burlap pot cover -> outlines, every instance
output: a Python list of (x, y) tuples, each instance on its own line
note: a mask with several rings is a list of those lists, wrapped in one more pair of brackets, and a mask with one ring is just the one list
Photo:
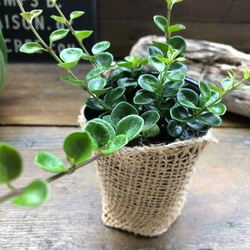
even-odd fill
[(102, 195), (102, 218), (105, 225), (145, 236), (156, 236), (161, 234), (167, 230), (180, 214), (184, 204), (187, 191), (189, 185), (194, 171), (194, 167), (201, 153), (207, 144), (211, 142), (217, 142), (211, 136), (210, 131), (207, 135), (201, 138), (178, 142), (167, 145), (155, 145), (140, 147), (125, 147), (118, 151), (99, 159), (97, 163), (97, 171), (101, 187)]

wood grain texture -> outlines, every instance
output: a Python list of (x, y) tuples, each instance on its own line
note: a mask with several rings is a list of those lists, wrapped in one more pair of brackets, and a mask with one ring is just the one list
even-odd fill
[[(172, 24), (181, 23), (185, 25), (187, 29), (179, 33), (186, 38), (211, 41), (228, 44), (239, 50), (250, 53), (249, 37), (250, 21), (249, 9), (250, 3), (248, 0), (235, 1), (229, 0), (213, 0), (209, 1), (189, 0), (176, 5), (173, 11), (172, 20)], [(141, 37), (147, 35), (162, 35), (161, 31), (155, 26), (152, 20), (154, 15), (162, 15), (166, 16), (166, 2), (161, 0), (133, 1), (122, 1), (108, 0), (110, 1), (98, 0), (98, 34), (99, 40), (109, 40), (112, 44), (110, 51), (114, 53), (117, 58), (122, 58), (128, 54), (132, 45)]]
[[(90, 164), (76, 173), (51, 184), (51, 199), (42, 206), (30, 209), (13, 207), (9, 202), (0, 205), (0, 249), (73, 249), (183, 249), (187, 250), (200, 249), (213, 249), (220, 250), (231, 249), (244, 250), (250, 248), (249, 227), (250, 203), (249, 199), (250, 185), (249, 151), (250, 147), (250, 129), (240, 129), (225, 128), (212, 130), (214, 134), (220, 143), (208, 146), (200, 160), (188, 194), (186, 203), (181, 215), (164, 235), (151, 239), (137, 236), (103, 226), (101, 219), (101, 196), (94, 165)], [(35, 154), (40, 151), (50, 151), (64, 159), (62, 147), (63, 137), (76, 128), (36, 127), (13, 127), (5, 126), (0, 128), (0, 139), (10, 143), (21, 151), (25, 167), (21, 179), (14, 184), (23, 186), (34, 178), (47, 177), (47, 173), (42, 172), (33, 162)], [(1, 185), (1, 194), (6, 193), (6, 189)]]

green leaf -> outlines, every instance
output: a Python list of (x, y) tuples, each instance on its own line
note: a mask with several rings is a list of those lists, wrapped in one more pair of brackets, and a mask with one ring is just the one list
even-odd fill
[[(245, 86), (241, 87), (237, 88), (237, 89), (250, 90), (250, 86)], [(0, 89), (0, 91), (1, 91), (1, 90)]]
[(198, 96), (196, 92), (190, 89), (187, 89), (184, 88), (180, 89), (177, 95), (177, 99), (179, 103), (184, 103), (180, 101), (186, 101), (192, 104), (193, 104), (194, 108), (198, 103)]
[(230, 90), (234, 85), (235, 81), (231, 79), (227, 78), (225, 80), (224, 78), (221, 82), (222, 86), (226, 92), (229, 88)]
[[(4, 37), (3, 38), (3, 34), (0, 27), (0, 54), (1, 52), (4, 59), (4, 63), (5, 65), (7, 64), (7, 60), (8, 56), (6, 43)], [(1, 77), (1, 73), (0, 75)]]
[(155, 46), (149, 46), (148, 45), (147, 50), (150, 56), (155, 56), (160, 55), (164, 56), (163, 52), (157, 47)]
[(150, 92), (143, 89), (142, 89), (138, 91), (137, 92), (135, 97), (134, 95), (133, 101), (135, 104), (144, 105), (149, 104), (153, 102), (157, 99), (157, 95), (153, 92)]
[(31, 23), (34, 18), (39, 16), (39, 14), (40, 16), (43, 11), (42, 9), (35, 9), (37, 10), (33, 10), (31, 11), (32, 15), (31, 20), (30, 18)]
[(168, 20), (163, 16), (159, 15), (155, 15), (153, 19), (154, 19), (155, 24), (165, 33), (167, 32), (168, 26)]
[(232, 80), (235, 80), (235, 75), (233, 71), (234, 70), (229, 69), (227, 70), (228, 74)]
[(64, 38), (65, 37), (66, 37), (69, 31), (68, 29), (60, 29), (58, 30), (57, 30), (51, 33), (50, 38), (49, 36), (50, 44), (50, 45), (54, 42)]
[(177, 82), (181, 81), (185, 79), (185, 74), (183, 72), (177, 71), (170, 71), (167, 75), (168, 79), (170, 79), (172, 81)]
[(210, 99), (211, 95), (211, 91), (207, 84), (203, 81), (200, 80), (199, 83), (199, 88), (201, 93), (205, 99), (206, 102)]
[(73, 62), (78, 61), (80, 60), (83, 53), (83, 51), (79, 48), (67, 48), (63, 50), (62, 50), (60, 54), (60, 58), (66, 63), (70, 63)]
[(108, 95), (104, 96), (106, 97), (104, 100), (105, 104), (106, 104), (111, 107), (113, 107), (118, 100), (122, 97), (123, 97), (125, 92), (126, 88), (122, 87), (118, 87), (116, 88), (111, 90), (108, 94)]
[(151, 82), (152, 84), (156, 84), (160, 85), (160, 80), (159, 82), (158, 78), (153, 75), (149, 74), (144, 74), (140, 76), (138, 80), (138, 84), (145, 90), (149, 91), (150, 92), (157, 92), (157, 89), (151, 86)]
[(20, 51), (24, 53), (31, 54), (35, 53), (41, 50), (45, 50), (41, 45), (35, 42), (28, 42), (30, 43), (26, 43), (21, 46)]
[(22, 162), (21, 157), (18, 151), (13, 147), (8, 144), (4, 143), (0, 143), (0, 183), (4, 183), (8, 184), (10, 180), (17, 178), (20, 174), (22, 170)]
[(35, 158), (35, 163), (42, 167), (44, 170), (50, 172), (55, 173), (59, 173), (68, 171), (68, 169), (65, 169), (62, 162), (58, 157), (51, 153), (47, 152), (41, 152), (37, 154)]
[(27, 207), (36, 206), (41, 204), (48, 200), (50, 191), (49, 185), (47, 181), (42, 179), (39, 179), (32, 182), (26, 187), (23, 190), (21, 195), (17, 197), (12, 200), (12, 203), (19, 206)]
[(110, 138), (110, 134), (109, 131), (104, 124), (95, 120), (90, 120), (84, 128), (84, 131), (89, 133), (92, 138), (93, 145), (93, 149), (99, 151), (100, 149), (101, 148), (107, 144)]
[(210, 99), (206, 102), (206, 106), (209, 106), (215, 102), (218, 101), (219, 97), (219, 96), (218, 92), (217, 92), (213, 90), (211, 90), (211, 95)]
[(194, 121), (187, 123), (188, 126), (197, 131), (203, 132), (207, 132), (209, 128), (210, 127), (197, 119), (194, 120)]
[(183, 129), (182, 131), (182, 128), (177, 121), (173, 120), (172, 120), (168, 123), (167, 128), (167, 130), (169, 135), (176, 138), (177, 137), (179, 137), (182, 133)]
[(85, 12), (81, 11), (74, 11), (70, 13), (70, 21), (72, 21), (72, 20), (80, 17), (81, 16), (85, 14)]
[(162, 62), (155, 57), (157, 56), (149, 56), (148, 61), (157, 71), (161, 73), (162, 72), (165, 70), (166, 66), (164, 62)]
[(59, 78), (63, 81), (64, 81), (72, 85), (77, 86), (82, 86), (84, 82), (84, 80), (78, 80), (68, 77), (63, 77)]
[(115, 130), (110, 123), (112, 121), (107, 122), (109, 121), (103, 119), (97, 118), (96, 118), (91, 121), (96, 121), (101, 123), (108, 129), (110, 137), (110, 139), (114, 138), (116, 134)]
[(224, 104), (220, 103), (217, 103), (209, 107), (207, 107), (208, 110), (215, 114), (220, 115), (224, 115), (226, 111), (226, 106)]
[(66, 24), (66, 20), (62, 17), (61, 16), (51, 15), (50, 17), (54, 20), (58, 22), (60, 22), (64, 24)]
[(113, 110), (111, 113), (111, 116), (112, 124), (116, 127), (119, 121), (123, 118), (129, 115), (138, 115), (138, 113), (137, 109), (130, 104), (126, 102), (120, 102)]
[(22, 12), (24, 13), (20, 13), (20, 14), (24, 19), (28, 21), (30, 19), (34, 16), (33, 15), (31, 12)]
[(185, 73), (187, 69), (187, 66), (179, 62), (173, 62), (175, 63), (171, 64), (170, 69), (172, 71), (177, 71)]
[(93, 32), (92, 30), (82, 30), (80, 31), (75, 31), (75, 36), (79, 39), (80, 39), (81, 42), (83, 42), (81, 41), (89, 37)]
[(247, 69), (244, 74), (244, 79), (247, 80), (250, 76), (250, 71)]
[(168, 51), (169, 47), (169, 45), (168, 44), (156, 41), (153, 41), (153, 44), (159, 48), (162, 52), (165, 56), (166, 55)]
[(184, 25), (180, 24), (175, 24), (177, 25), (173, 25), (168, 27), (168, 31), (169, 31), (171, 35), (172, 32), (181, 31), (179, 30), (184, 30), (186, 27)]
[(75, 163), (80, 163), (85, 161), (90, 156), (93, 149), (93, 142), (91, 136), (86, 132), (73, 132), (67, 136), (64, 142), (63, 148), (67, 156), (71, 158)]
[[(94, 110), (104, 111), (105, 109), (104, 107), (93, 98), (89, 98), (85, 101), (85, 105), (90, 108)], [(99, 101), (103, 103), (103, 101), (101, 100)]]
[(117, 123), (116, 130), (117, 135), (123, 134), (127, 135), (129, 141), (131, 141), (133, 139), (141, 132), (144, 122), (143, 118), (137, 115), (129, 115), (123, 118)]
[(206, 111), (202, 113), (196, 118), (200, 121), (209, 126), (218, 126), (220, 125), (222, 121), (219, 115), (214, 114), (209, 111)]
[(92, 91), (99, 90), (103, 89), (106, 85), (107, 84), (107, 80), (103, 78), (95, 78), (91, 80), (88, 83), (88, 88)]
[(114, 152), (120, 149), (125, 146), (128, 142), (128, 138), (127, 135), (123, 134), (121, 134), (116, 136), (111, 140), (109, 141), (107, 145), (107, 149), (102, 151), (102, 153), (106, 155)]
[(71, 68), (75, 67), (78, 63), (78, 61), (72, 61), (74, 62), (62, 63), (57, 64), (57, 66), (61, 67), (65, 69), (69, 72)]
[(93, 46), (91, 50), (94, 55), (98, 54), (106, 50), (110, 47), (110, 42), (106, 41), (102, 41), (102, 42), (97, 43)]
[(182, 122), (189, 122), (193, 120), (193, 116), (189, 114), (189, 112), (187, 108), (180, 106), (176, 106), (170, 109), (170, 114), (172, 118), (172, 119)]
[(111, 53), (107, 52), (101, 52), (103, 53), (99, 53), (96, 57), (96, 63), (100, 66), (108, 67), (112, 64), (113, 60), (113, 55)]
[(211, 89), (215, 91), (220, 95), (224, 93), (225, 93), (225, 91), (217, 87), (215, 84), (211, 83), (210, 84)]
[(178, 50), (178, 55), (180, 55), (184, 53), (186, 49), (186, 42), (184, 38), (180, 36), (174, 36), (172, 37), (168, 40), (167, 44), (172, 46), (174, 49)]
[(158, 125), (156, 124), (154, 124), (151, 128), (145, 131), (143, 131), (143, 134), (145, 138), (148, 138), (156, 136), (160, 133), (160, 129)]
[(106, 67), (103, 66), (95, 68), (88, 72), (87, 76), (86, 77), (87, 82), (97, 77), (103, 73), (106, 69)]
[(144, 122), (143, 129), (142, 127), (142, 132), (148, 130), (154, 126), (158, 121), (160, 118), (160, 116), (158, 112), (154, 110), (150, 110), (145, 112), (140, 116), (143, 118)]

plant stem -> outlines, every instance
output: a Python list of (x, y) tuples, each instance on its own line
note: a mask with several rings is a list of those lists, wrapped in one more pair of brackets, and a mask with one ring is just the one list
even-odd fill
[[(60, 173), (52, 176), (46, 179), (47, 182), (50, 183), (59, 179), (64, 176), (74, 173), (76, 170), (81, 168), (98, 159), (105, 155), (101, 154), (103, 153), (100, 153), (90, 158), (84, 162), (76, 165), (69, 169), (69, 171)], [(25, 187), (21, 187), (23, 188), (13, 189), (13, 191), (8, 194), (4, 196), (0, 197), (0, 203), (2, 203), (10, 199), (15, 197), (16, 196), (21, 195)]]

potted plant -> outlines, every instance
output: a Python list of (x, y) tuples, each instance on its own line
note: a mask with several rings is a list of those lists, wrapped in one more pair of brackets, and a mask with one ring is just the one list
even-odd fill
[[(21, 14), (30, 26), (40, 43), (31, 42), (23, 45), (21, 51), (29, 54), (39, 51), (49, 52), (55, 59), (59, 67), (63, 67), (69, 75), (60, 79), (78, 87), (90, 94), (90, 98), (86, 100), (78, 120), (83, 130), (72, 133), (66, 137), (63, 147), (71, 168), (65, 168), (59, 158), (48, 152), (41, 152), (35, 157), (35, 162), (44, 169), (57, 174), (46, 180), (40, 179), (34, 181), (26, 187), (19, 189), (13, 187), (9, 181), (19, 176), (22, 166), (19, 153), (9, 145), (0, 143), (0, 182), (5, 183), (13, 190), (10, 195), (3, 197), (0, 201), (16, 196), (13, 200), (14, 204), (25, 206), (37, 205), (45, 201), (48, 197), (49, 188), (48, 183), (74, 171), (92, 161), (97, 160), (97, 170), (103, 194), (103, 221), (108, 226), (118, 228), (146, 236), (155, 236), (165, 232), (181, 212), (185, 199), (186, 191), (191, 179), (195, 164), (201, 152), (208, 143), (215, 142), (210, 132), (210, 126), (219, 126), (221, 122), (221, 117), (226, 111), (226, 106), (220, 102), (224, 96), (237, 89), (250, 89), (242, 84), (250, 77), (250, 73), (247, 69), (242, 81), (237, 81), (232, 70), (228, 70), (229, 77), (222, 80), (222, 88), (218, 88), (213, 84), (208, 85), (202, 81), (196, 82), (185, 76), (186, 67), (182, 62), (186, 60), (184, 54), (186, 46), (185, 39), (180, 36), (172, 36), (173, 32), (179, 31), (185, 28), (182, 24), (170, 25), (170, 19), (173, 6), (183, 0), (166, 0), (168, 19), (163, 16), (154, 16), (155, 25), (162, 30), (166, 38), (166, 43), (154, 42), (148, 49), (149, 57), (143, 60), (137, 57), (125, 57), (124, 61), (115, 63), (113, 55), (107, 51), (110, 45), (108, 41), (99, 42), (92, 47), (90, 54), (86, 49), (82, 41), (91, 35), (92, 31), (88, 30), (77, 31), (72, 28), (72, 21), (85, 13), (81, 11), (72, 12), (68, 20), (61, 11), (56, 0), (51, 0), (60, 15), (51, 17), (56, 21), (61, 22), (65, 25), (65, 29), (56, 30), (51, 33), (48, 44), (42, 39), (32, 25), (32, 20), (42, 13), (42, 10), (25, 11), (20, 1), (16, 0), (21, 10)], [(71, 32), (79, 44), (79, 48), (68, 48), (63, 50), (59, 56), (55, 54), (52, 48), (53, 43), (65, 37)], [(93, 69), (87, 74), (86, 79), (80, 79), (73, 73), (73, 69), (80, 60), (87, 60), (93, 65)], [(142, 66), (148, 63), (156, 70), (152, 72), (144, 71)], [(94, 157), (90, 157), (93, 151), (97, 152)], [(36, 195), (32, 195), (35, 189)]]

